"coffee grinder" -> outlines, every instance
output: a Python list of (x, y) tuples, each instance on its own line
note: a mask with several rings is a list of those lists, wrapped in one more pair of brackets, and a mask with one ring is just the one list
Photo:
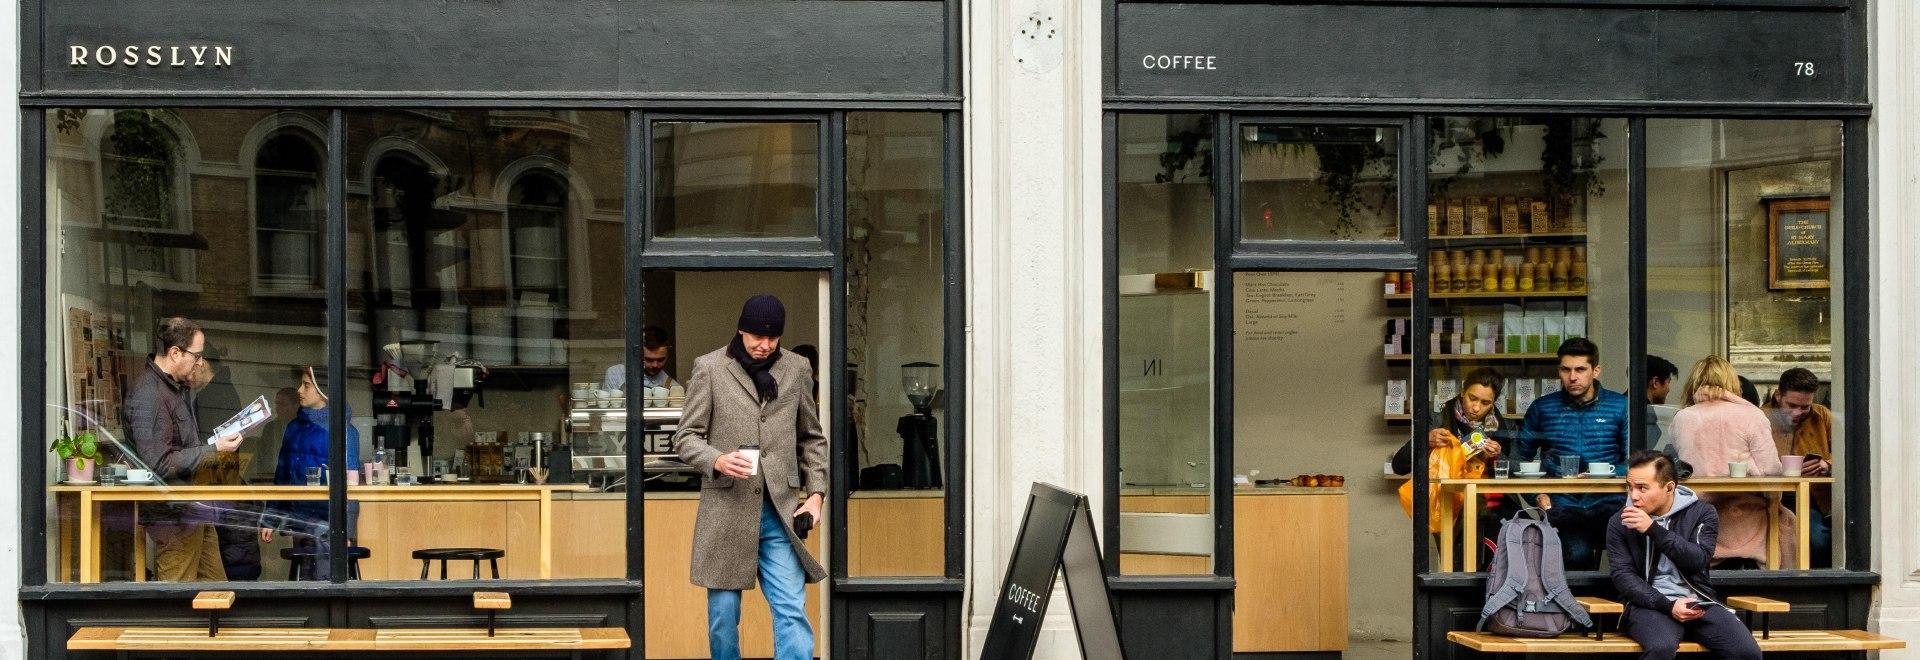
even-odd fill
[[(375, 414), (374, 447), (388, 451), (397, 466), (415, 466), (414, 457), (432, 457), (434, 433), (433, 414), (439, 410), (451, 410), (457, 400), (464, 400), (476, 391), (478, 381), (484, 377), (483, 367), (438, 360), (436, 341), (409, 340), (386, 345), (384, 349), (391, 358), (382, 363), (372, 378), (372, 410)], [(413, 455), (409, 450), (416, 440), (418, 453)]]
[(904, 485), (908, 488), (943, 488), (939, 459), (938, 420), (932, 416), (932, 405), (939, 393), (937, 364), (926, 362), (913, 362), (901, 366), (903, 392), (913, 407), (913, 412), (898, 419), (897, 432), (903, 441), (902, 466)]

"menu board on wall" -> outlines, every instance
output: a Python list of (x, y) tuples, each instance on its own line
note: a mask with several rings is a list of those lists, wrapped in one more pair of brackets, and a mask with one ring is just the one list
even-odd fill
[(1778, 198), (1766, 200), (1768, 221), (1768, 287), (1775, 290), (1798, 289), (1824, 289), (1829, 287), (1831, 266), (1830, 199), (1825, 197), (1802, 197), (1798, 198)]

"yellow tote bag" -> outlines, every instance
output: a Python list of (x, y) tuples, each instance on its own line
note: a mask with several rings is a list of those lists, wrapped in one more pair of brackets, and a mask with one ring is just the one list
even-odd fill
[[(1483, 478), (1486, 471), (1485, 461), (1477, 456), (1469, 456), (1469, 451), (1456, 439), (1443, 448), (1430, 449), (1428, 465), (1429, 483), (1428, 489), (1429, 513), (1429, 533), (1439, 533), (1442, 522), (1439, 512), (1439, 488), (1437, 479)], [(1399, 496), (1404, 511), (1411, 517), (1413, 513), (1414, 481), (1410, 480), (1400, 487)], [(1451, 494), (1457, 512), (1464, 500), (1461, 494)]]

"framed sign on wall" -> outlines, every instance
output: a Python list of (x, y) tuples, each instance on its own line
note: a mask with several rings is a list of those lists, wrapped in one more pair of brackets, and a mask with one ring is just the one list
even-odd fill
[(1768, 227), (1768, 287), (1774, 290), (1805, 289), (1824, 289), (1830, 286), (1831, 262), (1830, 197), (1791, 197), (1766, 199)]

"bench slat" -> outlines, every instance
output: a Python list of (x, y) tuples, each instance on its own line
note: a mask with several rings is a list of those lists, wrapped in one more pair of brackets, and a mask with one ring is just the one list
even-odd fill
[(485, 629), (399, 629), (237, 628), (223, 629), (217, 637), (208, 637), (204, 629), (171, 627), (139, 628), (83, 627), (66, 642), (69, 651), (222, 651), (287, 652), (319, 651), (336, 652), (496, 650), (523, 651), (552, 650), (618, 650), (631, 648), (631, 641), (623, 628), (538, 628), (500, 629), (490, 638)]
[(474, 592), (473, 597), (473, 606), (477, 609), (508, 609), (512, 607), (510, 594), (503, 592)]
[(1764, 613), (1782, 613), (1789, 612), (1791, 608), (1788, 602), (1757, 596), (1733, 596), (1726, 599), (1726, 604), (1732, 608)]
[(1576, 602), (1583, 606), (1590, 614), (1620, 614), (1624, 612), (1623, 604), (1598, 597), (1582, 596), (1575, 598)]
[[(1499, 653), (1575, 654), (1586, 653), (1637, 653), (1641, 650), (1638, 644), (1625, 636), (1609, 636), (1603, 641), (1571, 636), (1547, 639), (1516, 638), (1476, 632), (1456, 631), (1448, 633), (1448, 641), (1476, 651)], [(1907, 646), (1903, 640), (1858, 630), (1775, 630), (1770, 639), (1755, 638), (1763, 652), (1863, 651), (1901, 649)], [(1704, 648), (1693, 642), (1683, 642), (1679, 647), (1681, 653), (1705, 652)]]
[(204, 591), (197, 593), (192, 603), (192, 609), (199, 610), (221, 610), (230, 609), (237, 597), (234, 591)]

